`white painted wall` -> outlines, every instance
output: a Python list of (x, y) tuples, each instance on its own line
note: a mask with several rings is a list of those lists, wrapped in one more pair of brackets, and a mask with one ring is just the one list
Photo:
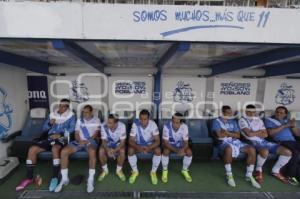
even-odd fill
[(113, 4), (87, 4), (63, 2), (24, 2), (20, 3), (6, 2), (0, 2), (0, 37), (31, 38), (58, 38), (91, 39), (134, 40), (143, 40), (196, 41), (244, 42), (281, 43), (300, 43), (300, 28), (299, 23), (300, 13), (300, 9), (284, 9), (252, 7), (200, 6), (151, 5)]

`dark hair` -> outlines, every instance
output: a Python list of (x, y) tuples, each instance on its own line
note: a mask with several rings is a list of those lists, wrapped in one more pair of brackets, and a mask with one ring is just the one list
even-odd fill
[(277, 107), (276, 107), (275, 111), (277, 111), (279, 109), (283, 109), (285, 112), (285, 114), (288, 114), (288, 109), (284, 106), (279, 106)]
[(88, 110), (92, 112), (93, 111), (93, 107), (90, 105), (85, 105), (83, 109), (90, 109)]
[(143, 115), (147, 115), (149, 119), (150, 115), (150, 112), (148, 110), (144, 109), (142, 110), (141, 110), (139, 114), (140, 116)]
[(246, 109), (256, 109), (255, 105), (251, 104), (250, 104), (246, 106)]
[(61, 98), (60, 103), (68, 107), (69, 109), (70, 101), (70, 100), (65, 98), (63, 99), (62, 100)]
[(119, 120), (119, 116), (116, 114), (109, 114), (108, 119), (113, 119), (116, 124)]
[(224, 107), (223, 105), (221, 109), (222, 113), (226, 113), (224, 112), (231, 109), (231, 107), (227, 105), (226, 105), (224, 105)]
[(176, 117), (180, 119), (180, 123), (184, 122), (184, 119), (183, 114), (182, 114), (178, 112), (176, 112), (172, 117), (172, 121), (174, 118), (175, 117)]

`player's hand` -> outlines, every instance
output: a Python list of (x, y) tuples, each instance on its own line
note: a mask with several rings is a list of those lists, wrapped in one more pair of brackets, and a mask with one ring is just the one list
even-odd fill
[(94, 140), (97, 138), (98, 138), (98, 133), (96, 131), (92, 137), (91, 135), (91, 139)]
[(290, 120), (289, 123), (291, 128), (295, 127), (296, 126), (296, 122), (295, 118), (294, 118)]
[(112, 148), (111, 150), (110, 147), (107, 152), (108, 156), (111, 158), (115, 158), (114, 152)]
[(88, 142), (87, 140), (80, 140), (79, 143), (79, 145), (83, 146), (89, 143)]
[(143, 154), (144, 153), (148, 153), (149, 152), (149, 148), (147, 147), (142, 147)]
[(55, 119), (52, 119), (48, 122), (52, 125), (54, 125), (56, 121)]
[(62, 136), (59, 134), (52, 134), (50, 137), (50, 138), (56, 140), (54, 139), (58, 139)]
[(178, 156), (184, 156), (185, 155), (185, 151), (182, 147), (182, 149), (179, 149), (177, 153)]

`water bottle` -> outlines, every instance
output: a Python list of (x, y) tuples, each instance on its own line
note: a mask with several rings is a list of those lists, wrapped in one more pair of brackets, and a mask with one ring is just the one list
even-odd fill
[(68, 144), (70, 140), (70, 134), (68, 130), (66, 128), (64, 131), (64, 137), (67, 141)]

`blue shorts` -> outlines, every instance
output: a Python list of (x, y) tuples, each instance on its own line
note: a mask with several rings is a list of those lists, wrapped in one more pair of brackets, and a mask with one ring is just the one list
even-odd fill
[(154, 143), (152, 142), (146, 143), (142, 143), (136, 142), (137, 145), (144, 147), (150, 146), (150, 145)]
[(177, 145), (174, 143), (170, 143), (171, 146), (175, 148), (179, 149), (183, 148), (183, 144), (179, 144)]
[(98, 144), (95, 142), (97, 141), (92, 140), (94, 141), (90, 141), (90, 143), (86, 145), (78, 145), (80, 144), (76, 141), (73, 141), (69, 143), (69, 146), (71, 146), (75, 148), (77, 152), (78, 151), (88, 151), (88, 147), (91, 146), (96, 148), (97, 150)]
[(257, 151), (259, 151), (263, 149), (267, 149), (268, 150), (270, 154), (276, 155), (277, 154), (277, 150), (280, 145), (276, 143), (265, 141), (267, 140), (264, 140), (260, 142), (256, 141), (250, 141), (251, 145), (255, 147)]

